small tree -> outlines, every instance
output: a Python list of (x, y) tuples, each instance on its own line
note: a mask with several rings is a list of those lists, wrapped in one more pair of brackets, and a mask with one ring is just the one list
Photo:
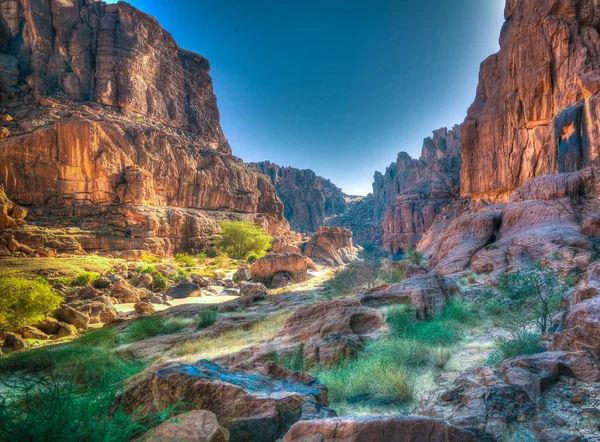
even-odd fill
[(243, 221), (234, 221), (230, 222), (221, 222), (221, 237), (217, 242), (217, 247), (234, 259), (246, 259), (249, 255), (253, 253), (259, 256), (264, 256), (267, 250), (271, 247), (272, 241), (272, 237), (266, 234), (262, 228), (252, 223)]
[(418, 252), (417, 250), (413, 248), (414, 249), (408, 249), (406, 253), (408, 261), (412, 263), (417, 265), (421, 265), (424, 259), (424, 255), (422, 252)]
[(520, 270), (512, 274), (506, 274), (502, 277), (501, 284), (498, 288), (502, 301), (508, 308), (509, 313), (507, 317), (511, 321), (510, 327), (523, 333), (527, 331), (533, 321), (541, 334), (546, 332), (552, 319), (560, 310), (561, 302), (568, 288), (559, 280), (557, 272), (548, 265), (536, 262), (531, 270), (525, 271)]
[(59, 296), (53, 293), (47, 281), (39, 278), (34, 281), (16, 277), (4, 277), (0, 279), (0, 330), (5, 331), (13, 330), (36, 322), (42, 319), (47, 315), (60, 306), (63, 299)]

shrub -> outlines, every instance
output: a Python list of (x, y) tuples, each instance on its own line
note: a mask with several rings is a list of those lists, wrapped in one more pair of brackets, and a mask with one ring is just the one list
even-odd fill
[(148, 316), (132, 322), (123, 332), (122, 339), (124, 343), (136, 342), (156, 336), (176, 333), (180, 332), (185, 328), (191, 324), (193, 320), (186, 318), (177, 317), (165, 318), (154, 316)]
[(199, 313), (198, 318), (198, 328), (205, 328), (210, 326), (216, 321), (217, 317), (217, 311), (215, 310), (203, 310)]
[(259, 258), (259, 256), (257, 254), (253, 253), (248, 256), (247, 261), (248, 263), (252, 264), (258, 260)]
[(150, 254), (143, 254), (140, 260), (145, 263), (150, 264), (156, 263), (160, 261), (160, 258), (154, 255)]
[(34, 323), (42, 319), (49, 314), (59, 306), (63, 300), (61, 297), (53, 293), (48, 283), (44, 280), (40, 278), (33, 281), (15, 277), (2, 277), (0, 280), (0, 329), (5, 331), (12, 330)]
[(196, 263), (195, 259), (191, 256), (190, 256), (186, 254), (180, 253), (175, 255), (174, 259), (176, 263), (182, 265), (186, 267), (192, 267), (196, 265)]
[(412, 263), (417, 265), (421, 265), (424, 259), (424, 257), (423, 253), (419, 252), (415, 249), (408, 249), (406, 253), (407, 259)]
[(383, 262), (383, 268), (379, 276), (385, 283), (390, 284), (398, 283), (403, 281), (406, 279), (408, 266), (406, 261), (392, 262), (387, 260)]
[(476, 276), (472, 273), (467, 276), (467, 282), (472, 285), (476, 283)]
[(207, 253), (203, 252), (201, 252), (196, 255), (196, 260), (200, 262), (200, 263), (204, 263), (207, 259), (208, 257)]
[(166, 277), (165, 278), (161, 272), (158, 272), (153, 278), (152, 286), (156, 289), (165, 289), (168, 287), (169, 283), (168, 279)]
[(539, 345), (540, 335), (536, 333), (525, 332), (518, 336), (513, 338), (497, 338), (495, 341), (497, 349), (490, 356), (488, 360), (488, 365), (494, 366), (498, 366), (505, 360), (516, 356), (536, 354), (542, 352), (543, 350)]
[(229, 262), (229, 256), (225, 253), (220, 253), (215, 257), (213, 261), (213, 265), (217, 268), (225, 268), (228, 266)]
[(508, 314), (505, 320), (505, 328), (516, 337), (529, 330), (532, 323), (536, 324), (540, 334), (545, 333), (551, 320), (560, 310), (562, 299), (568, 288), (559, 280), (557, 272), (548, 265), (537, 262), (532, 269), (503, 275), (498, 290), (500, 301), (506, 305)]
[(371, 261), (354, 261), (344, 268), (337, 271), (329, 282), (329, 286), (333, 293), (337, 296), (352, 294), (360, 288), (365, 287), (369, 288), (373, 286), (377, 280), (379, 269), (379, 263)]
[(221, 236), (217, 243), (217, 247), (234, 259), (246, 259), (250, 253), (254, 253), (262, 257), (271, 246), (272, 242), (272, 237), (266, 234), (262, 228), (252, 223), (243, 221), (221, 222)]
[(140, 270), (140, 273), (143, 273), (152, 274), (156, 272), (156, 266), (152, 265), (145, 265), (147, 266), (143, 266)]
[(78, 274), (73, 280), (73, 285), (81, 287), (87, 286), (91, 284), (102, 276), (96, 272), (91, 272), (85, 271)]

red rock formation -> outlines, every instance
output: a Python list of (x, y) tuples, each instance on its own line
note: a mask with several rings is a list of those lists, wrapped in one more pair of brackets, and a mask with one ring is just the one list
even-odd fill
[(436, 217), (458, 194), (459, 187), (458, 178), (460, 167), (460, 148), (461, 126), (455, 126), (450, 132), (445, 128), (435, 131), (432, 137), (424, 139), (421, 158), (413, 161), (404, 151), (399, 154), (397, 162), (392, 164), (383, 176), (376, 172), (374, 186), (375, 213), (380, 215), (385, 213), (383, 220), (383, 242), (384, 250), (393, 253), (415, 246), (424, 232), (432, 225)]
[(600, 130), (598, 119), (600, 102), (597, 93), (600, 89), (600, 51), (598, 3), (594, 0), (547, 0), (527, 1), (507, 0), (505, 12), (506, 21), (500, 37), (500, 51), (483, 62), (475, 101), (469, 110), (463, 128), (461, 146), (462, 151), (461, 192), (463, 196), (475, 196), (506, 202), (509, 194), (530, 178), (551, 173), (575, 171), (586, 165), (597, 165)]
[(43, 225), (76, 226), (94, 232), (82, 244), (83, 248), (99, 250), (150, 249), (156, 252), (202, 247), (210, 236), (218, 232), (218, 221), (226, 216), (257, 221), (274, 234), (284, 234), (288, 228), (283, 216), (283, 207), (268, 179), (233, 156), (221, 129), (207, 59), (179, 48), (171, 36), (151, 17), (122, 2), (110, 5), (99, 2), (30, 1), (4, 1), (0, 21), (0, 63), (11, 68), (8, 75), (0, 76), (0, 92), (4, 100), (1, 113), (11, 117), (2, 120), (11, 136), (0, 141), (0, 181), (15, 201), (30, 208), (32, 222)]
[(354, 247), (352, 239), (353, 235), (351, 231), (346, 228), (322, 226), (317, 230), (315, 234), (303, 247), (303, 253), (317, 264), (332, 266), (340, 266), (356, 259), (356, 255), (357, 249)]
[(304, 257), (297, 253), (270, 253), (254, 262), (250, 269), (252, 280), (266, 285), (271, 288), (277, 288), (290, 283), (299, 283), (307, 280), (308, 264)]
[(308, 169), (302, 170), (291, 167), (282, 167), (267, 161), (252, 164), (269, 177), (276, 189), (279, 197), (284, 205), (284, 214), (293, 229), (300, 232), (314, 232), (324, 224), (325, 218), (345, 213), (347, 209), (346, 195), (336, 186), (328, 180), (316, 175), (313, 171)]

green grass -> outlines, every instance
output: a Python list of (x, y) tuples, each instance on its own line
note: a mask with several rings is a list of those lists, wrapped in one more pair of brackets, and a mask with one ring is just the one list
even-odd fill
[(118, 340), (117, 332), (109, 327), (87, 333), (72, 342), (16, 353), (0, 359), (0, 390), (2, 394), (0, 401), (0, 441), (38, 441), (57, 440), (71, 442), (86, 440), (117, 441), (128, 441), (169, 416), (173, 410), (169, 409), (162, 413), (152, 414), (143, 418), (127, 415), (120, 409), (114, 406), (117, 395), (123, 389), (123, 381), (145, 369), (145, 365), (141, 362), (119, 356), (114, 348)]
[(133, 321), (125, 330), (121, 336), (121, 343), (128, 343), (136, 342), (154, 337), (160, 335), (164, 335), (178, 333), (194, 322), (192, 318), (183, 318), (179, 317), (163, 318), (156, 316), (149, 316)]
[(205, 328), (210, 326), (216, 321), (217, 317), (217, 311), (215, 310), (202, 310), (198, 315), (198, 328)]
[(80, 273), (72, 280), (72, 284), (76, 286), (83, 287), (91, 285), (93, 282), (101, 277), (100, 273), (96, 272), (84, 271)]
[(79, 274), (86, 271), (102, 273), (110, 270), (115, 260), (107, 258), (87, 255), (87, 256), (60, 258), (12, 259), (3, 259), (0, 268), (0, 277), (9, 275), (23, 277), (27, 279), (34, 279), (37, 277), (42, 276), (50, 281), (54, 281), (58, 278), (74, 278)]
[(523, 333), (515, 338), (499, 338), (495, 340), (496, 350), (490, 354), (488, 361), (488, 365), (495, 367), (499, 367), (504, 360), (523, 355), (533, 355), (544, 351), (539, 345), (540, 335), (537, 333)]
[(472, 304), (461, 301), (454, 301), (449, 304), (440, 317), (429, 321), (417, 321), (414, 312), (410, 307), (402, 305), (394, 306), (388, 309), (386, 318), (391, 334), (385, 338), (371, 343), (353, 360), (342, 362), (338, 367), (323, 369), (316, 368), (311, 371), (329, 388), (329, 396), (334, 408), (347, 409), (349, 404), (372, 403), (387, 403), (406, 404), (414, 399), (415, 380), (418, 375), (428, 370), (436, 371), (444, 368), (461, 337), (465, 328), (475, 325), (477, 316), (472, 309)]
[(197, 265), (197, 261), (191, 256), (186, 254), (180, 253), (175, 255), (174, 260), (176, 263), (185, 267), (192, 267)]

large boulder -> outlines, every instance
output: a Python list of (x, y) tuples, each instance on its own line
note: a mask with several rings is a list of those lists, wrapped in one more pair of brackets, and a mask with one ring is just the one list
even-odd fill
[(317, 379), (304, 373), (293, 373), (274, 363), (268, 363), (253, 370), (233, 371), (225, 369), (214, 363), (206, 361), (199, 361), (194, 364), (170, 364), (157, 369), (153, 373), (130, 386), (118, 399), (118, 403), (126, 413), (136, 412), (139, 417), (179, 404), (213, 412), (219, 423), (229, 431), (232, 440), (237, 441), (245, 440), (273, 442), (282, 437), (292, 425), (299, 420), (320, 418), (334, 416), (334, 412), (328, 408), (327, 390)]
[(323, 419), (307, 421), (300, 421), (293, 425), (285, 436), (282, 442), (404, 442), (476, 442), (477, 438), (474, 434), (468, 431), (456, 428), (441, 420), (423, 417), (399, 417), (381, 416), (379, 417), (346, 417)]
[(441, 314), (448, 301), (453, 298), (461, 294), (460, 288), (452, 280), (435, 273), (431, 273), (424, 275), (416, 275), (400, 283), (382, 286), (369, 290), (362, 295), (361, 300), (364, 305), (377, 306), (395, 304), (410, 304), (414, 307), (418, 319), (429, 319)]
[(171, 297), (175, 299), (182, 299), (190, 297), (199, 297), (202, 293), (200, 287), (196, 284), (188, 282), (184, 282), (174, 286), (172, 286), (167, 290), (166, 294)]
[(66, 304), (62, 304), (58, 309), (53, 312), (53, 317), (59, 320), (68, 324), (74, 325), (78, 329), (83, 330), (87, 330), (90, 320), (89, 316)]
[(297, 283), (306, 281), (308, 276), (308, 268), (307, 263), (302, 255), (295, 253), (270, 253), (253, 263), (250, 270), (253, 281), (265, 284), (267, 287), (274, 288), (279, 285), (278, 282), (284, 278), (290, 283)]
[(356, 259), (357, 250), (354, 246), (352, 240), (352, 232), (346, 228), (321, 226), (317, 230), (315, 234), (303, 247), (303, 253), (317, 264), (332, 266), (340, 266)]
[(587, 351), (594, 355), (596, 358), (600, 358), (600, 297), (595, 297), (575, 305), (564, 314), (562, 321), (557, 330), (550, 335), (545, 337), (549, 344), (550, 348), (556, 351)]
[(19, 206), (8, 198), (5, 192), (4, 185), (0, 184), (0, 230), (16, 227), (25, 224), (24, 218), (27, 216), (27, 210)]
[(201, 410), (196, 410), (176, 415), (148, 431), (134, 441), (136, 442), (170, 442), (174, 441), (181, 442), (228, 442), (230, 439), (229, 431), (225, 428), (221, 427), (215, 415), (209, 411)]

